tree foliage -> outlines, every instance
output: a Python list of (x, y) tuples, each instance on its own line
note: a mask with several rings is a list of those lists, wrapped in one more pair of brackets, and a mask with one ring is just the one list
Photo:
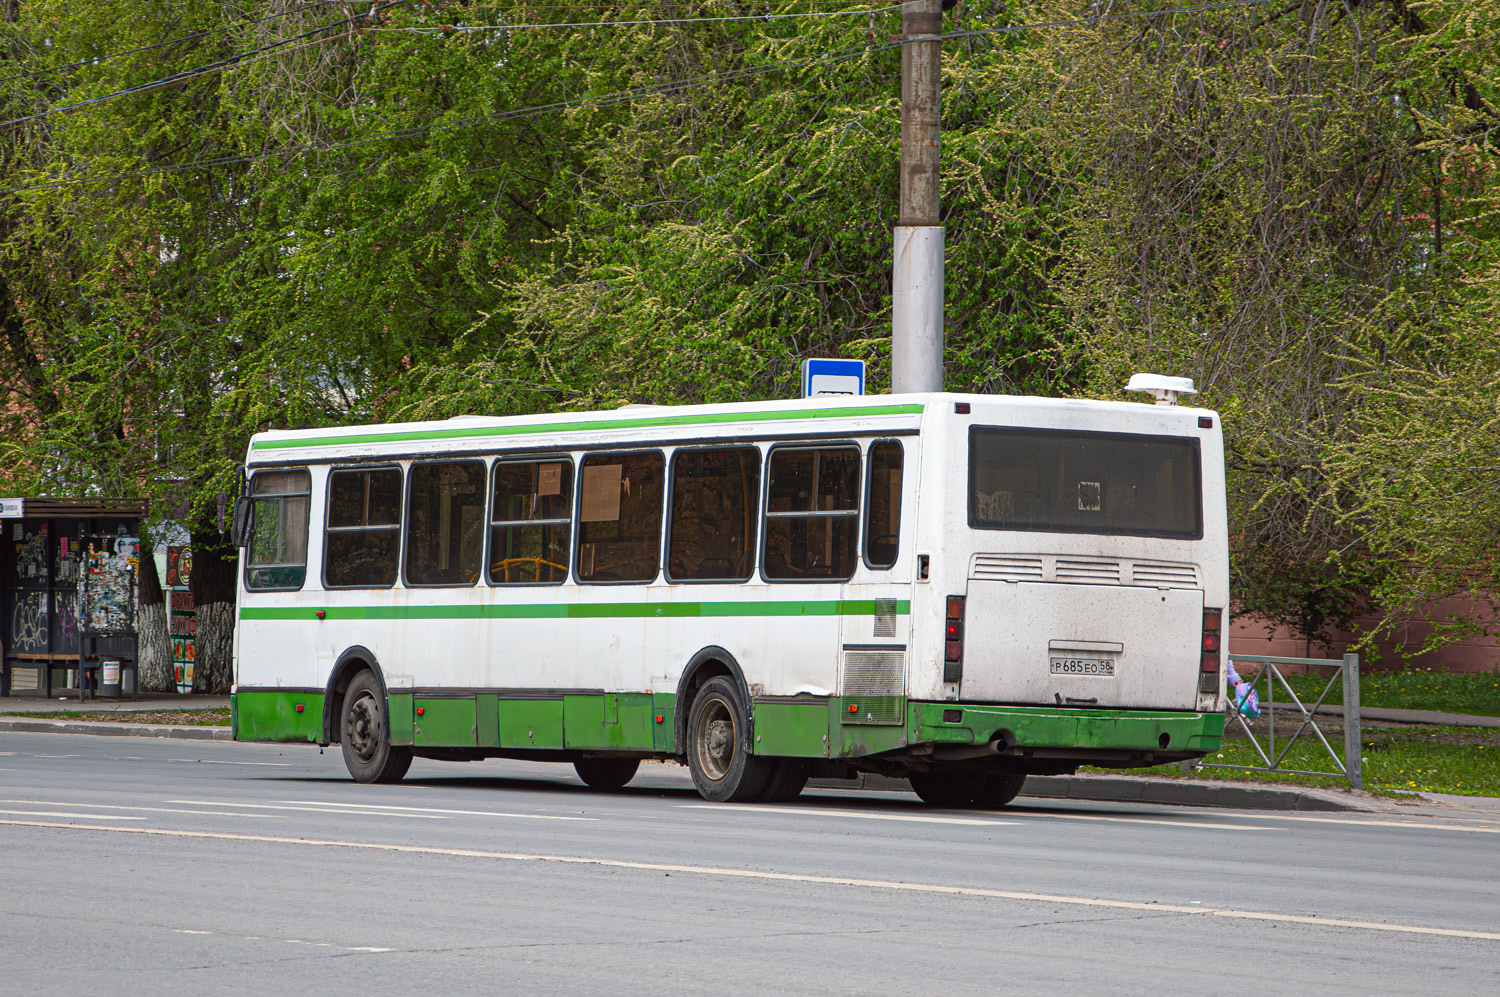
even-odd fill
[[(801, 357), (837, 354), (867, 358), (875, 386), (888, 382), (889, 272), (898, 160), (899, 11), (873, 3), (544, 4), (418, 0), (382, 4), (279, 0), (25, 0), (7, 5), (0, 87), (7, 120), (0, 171), (0, 479), (13, 491), (141, 493), (191, 525), (208, 605), (229, 606), (233, 554), (219, 530), (249, 435), (264, 428), (659, 402), (722, 401), (792, 394)], [(950, 12), (944, 52), (943, 209), (948, 241), (947, 388), (1113, 396), (1135, 369), (1195, 376), (1228, 432), (1237, 603), (1317, 638), (1370, 606), (1399, 616), (1442, 594), (1492, 589), (1494, 325), (1497, 0), (1285, 0), (1177, 14), (1082, 0), (978, 1)], [(227, 681), (227, 656), (208, 650), (208, 682)]]

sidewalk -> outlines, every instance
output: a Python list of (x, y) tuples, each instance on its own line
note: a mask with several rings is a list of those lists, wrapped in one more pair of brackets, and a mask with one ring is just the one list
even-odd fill
[[(169, 713), (215, 709), (229, 710), (229, 696), (161, 694), (144, 694), (138, 699), (90, 699), (80, 704), (77, 698), (0, 697), (0, 731), (86, 734), (108, 736), (132, 736), (200, 740), (232, 740), (230, 727), (187, 724), (148, 723), (130, 719), (130, 714)], [(17, 713), (37, 713), (54, 714), (85, 713), (92, 717), (121, 716), (118, 722), (62, 717), (58, 719), (35, 717), (17, 717)]]

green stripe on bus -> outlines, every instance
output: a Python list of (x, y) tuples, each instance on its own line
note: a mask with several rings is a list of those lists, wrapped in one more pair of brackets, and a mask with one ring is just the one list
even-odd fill
[[(325, 619), (352, 620), (419, 619), (548, 619), (835, 616), (876, 615), (876, 600), (844, 600), (761, 602), (638, 603), (501, 605), (494, 604), (358, 606), (350, 607), (242, 607), (239, 615), (241, 620), (313, 620), (322, 611)], [(910, 600), (895, 600), (895, 612), (899, 615), (910, 615)]]
[(383, 443), (470, 439), (474, 438), (682, 426), (701, 426), (749, 422), (786, 421), (805, 419), (850, 419), (871, 416), (916, 415), (923, 411), (923, 405), (906, 403), (830, 409), (717, 413), (678, 416), (576, 421), (523, 425), (412, 430), (396, 432), (322, 436), (296, 439), (265, 440), (252, 443), (252, 449), (258, 451)]

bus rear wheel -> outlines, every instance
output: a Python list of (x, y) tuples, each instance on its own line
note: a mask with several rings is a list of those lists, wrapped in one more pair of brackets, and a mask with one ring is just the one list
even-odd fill
[(745, 802), (754, 800), (764, 790), (770, 772), (765, 760), (751, 754), (747, 710), (741, 701), (739, 690), (731, 678), (716, 675), (705, 682), (692, 702), (688, 718), (686, 752), (689, 769), (695, 786), (702, 797), (712, 802)]
[(959, 771), (910, 772), (909, 779), (912, 789), (921, 800), (930, 806), (946, 808), (965, 808), (973, 805), (985, 787), (986, 777), (976, 773)]
[(799, 797), (809, 778), (809, 766), (802, 758), (776, 758), (767, 760), (771, 768), (771, 773), (764, 788), (758, 798), (760, 802), (771, 803), (791, 802)]
[(575, 771), (581, 780), (590, 788), (609, 791), (623, 788), (636, 774), (640, 763), (638, 758), (584, 758), (574, 761)]
[(346, 766), (354, 780), (361, 783), (398, 783), (409, 769), (413, 757), (411, 748), (390, 745), (388, 715), (383, 690), (372, 671), (364, 670), (357, 675), (345, 693), (340, 742)]
[(981, 808), (1000, 808), (1012, 802), (1020, 792), (1026, 780), (1025, 773), (997, 772), (987, 776), (982, 788), (976, 796), (975, 805)]

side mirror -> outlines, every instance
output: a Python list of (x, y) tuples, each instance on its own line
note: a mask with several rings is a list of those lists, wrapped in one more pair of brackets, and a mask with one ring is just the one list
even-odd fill
[(243, 548), (247, 546), (249, 542), (252, 522), (252, 501), (249, 496), (241, 495), (236, 499), (231, 529), (231, 539), (235, 546)]

